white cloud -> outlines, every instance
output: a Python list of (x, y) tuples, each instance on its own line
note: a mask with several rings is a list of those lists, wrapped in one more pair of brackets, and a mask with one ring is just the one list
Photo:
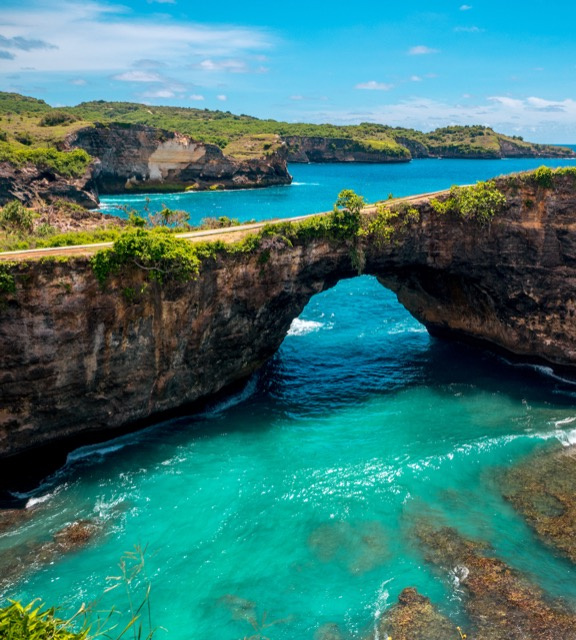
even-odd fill
[(199, 94), (193, 94), (189, 96), (189, 99), (195, 101), (204, 101), (204, 96)]
[[(325, 110), (308, 112), (305, 117), (312, 122), (323, 122), (328, 121), (340, 124), (356, 124), (362, 121), (384, 123), (393, 126), (405, 126), (427, 131), (452, 124), (466, 125), (481, 124), (491, 127), (500, 132), (521, 135), (533, 141), (564, 143), (576, 142), (576, 100), (568, 99), (558, 101), (535, 97), (516, 99), (505, 96), (495, 96), (479, 102), (468, 100), (463, 103), (451, 103), (422, 98), (416, 98), (382, 106), (364, 112), (360, 115), (352, 110), (348, 111)], [(305, 115), (300, 111), (300, 119)]]
[(225, 102), (228, 98), (227, 95), (221, 94), (216, 96), (217, 100)]
[(465, 27), (461, 26), (458, 26), (454, 28), (455, 33), (456, 32), (469, 33), (481, 33), (485, 31), (485, 30), (476, 26)]
[(139, 95), (143, 98), (171, 98), (175, 97), (175, 93), (168, 89), (161, 89), (157, 90), (145, 91)]
[(460, 10), (463, 11), (467, 11), (472, 9), (472, 6), (470, 5), (464, 4), (460, 6)]
[(176, 1), (174, 0), (147, 0), (148, 3), (151, 4), (157, 3), (160, 4), (176, 4)]
[(524, 103), (522, 100), (515, 99), (503, 96), (494, 96), (487, 99), (489, 100), (498, 103), (508, 108), (513, 109), (519, 109), (523, 107)]
[(168, 66), (166, 64), (157, 60), (149, 59), (140, 59), (142, 60), (137, 60), (132, 63), (132, 66), (136, 68), (142, 68), (146, 69), (157, 68), (164, 68)]
[(422, 78), (420, 76), (416, 75), (412, 75), (410, 78), (411, 81), (414, 82), (421, 82), (422, 80)]
[(360, 83), (354, 86), (357, 89), (363, 90), (382, 91), (388, 91), (393, 88), (394, 85), (375, 81), (369, 81), (364, 83)]
[(83, 86), (87, 85), (87, 81), (85, 79), (81, 78), (76, 78), (71, 80), (70, 79), (70, 84), (77, 86)]
[(220, 71), (236, 73), (247, 73), (249, 70), (248, 65), (242, 60), (235, 59), (219, 60), (205, 59), (194, 67), (207, 71), (212, 71), (216, 72)]
[(415, 46), (409, 49), (408, 52), (409, 55), (427, 55), (431, 54), (438, 53), (438, 50), (422, 45), (418, 45), (420, 46)]
[[(8, 73), (24, 67), (34, 67), (40, 71), (69, 71), (73, 72), (100, 71), (116, 72), (123, 67), (130, 67), (135, 61), (151, 59), (163, 63), (177, 64), (183, 67), (190, 62), (191, 56), (234, 58), (241, 54), (251, 55), (272, 48), (275, 38), (265, 29), (236, 26), (176, 22), (167, 17), (135, 15), (122, 5), (102, 4), (95, 0), (78, 1), (58, 0), (48, 2), (33, 0), (22, 7), (2, 8), (2, 36), (11, 45), (16, 59), (2, 64)], [(55, 47), (38, 50), (39, 45)], [(50, 43), (43, 39), (49, 34)], [(18, 48), (19, 44), (29, 49)]]
[(113, 76), (113, 80), (128, 82), (141, 82), (152, 83), (163, 82), (164, 80), (158, 73), (145, 71), (131, 71)]
[(304, 96), (300, 95), (292, 95), (291, 97), (290, 95), (290, 100), (296, 101), (300, 101), (304, 100)]

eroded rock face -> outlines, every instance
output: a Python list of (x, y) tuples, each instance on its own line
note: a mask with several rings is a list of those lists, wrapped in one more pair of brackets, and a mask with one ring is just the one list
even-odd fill
[(300, 163), (333, 163), (352, 162), (375, 163), (388, 163), (407, 162), (412, 159), (408, 150), (399, 150), (399, 154), (393, 154), (388, 150), (377, 150), (352, 139), (340, 138), (308, 137), (301, 136), (287, 136), (283, 137), (287, 147), (288, 154), (287, 158), (289, 162)]
[(364, 254), (365, 271), (396, 292), (401, 303), (435, 335), (478, 340), (511, 353), (576, 368), (576, 232), (576, 186), (571, 176), (557, 177), (554, 191), (521, 180), (502, 183), (507, 195), (506, 209), (488, 226), (435, 213), (426, 199), (417, 204), (421, 217), (386, 243), (365, 235), (355, 249), (347, 241), (302, 240), (289, 247), (280, 237), (267, 243), (265, 254), (226, 254), (204, 262), (199, 277), (191, 282), (145, 283), (145, 272), (128, 268), (101, 290), (85, 257), (63, 263), (30, 263), (11, 267), (17, 281), (16, 293), (3, 293), (0, 320), (0, 456), (6, 456), (97, 431), (112, 435), (118, 428), (209, 397), (233, 383), (245, 380), (277, 351), (291, 324), (313, 295), (357, 274), (358, 253)]
[(202, 190), (215, 186), (225, 188), (265, 187), (275, 185), (290, 184), (291, 180), (287, 167), (284, 148), (261, 158), (237, 160), (227, 156), (215, 145), (195, 141), (187, 136), (143, 125), (98, 125), (77, 131), (67, 139), (67, 146), (85, 149), (91, 156), (100, 159), (101, 167), (96, 180), (100, 193), (114, 194), (136, 191), (154, 192), (163, 191), (181, 191), (187, 188)]
[(97, 208), (99, 201), (94, 177), (98, 172), (98, 162), (92, 163), (81, 178), (66, 178), (47, 168), (41, 168), (30, 165), (18, 167), (6, 162), (0, 162), (0, 207), (13, 200), (18, 200), (28, 207), (34, 207), (42, 203), (50, 203), (63, 199), (77, 204), (89, 209)]

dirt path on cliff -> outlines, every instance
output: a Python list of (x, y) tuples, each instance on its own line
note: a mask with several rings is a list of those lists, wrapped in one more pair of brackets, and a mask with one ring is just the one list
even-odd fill
[[(271, 219), (239, 226), (216, 229), (194, 231), (176, 234), (180, 238), (187, 239), (193, 242), (209, 242), (215, 240), (219, 240), (230, 243), (240, 240), (247, 235), (255, 232), (269, 224), (300, 221), (313, 217), (323, 215), (330, 212), (321, 212), (312, 214), (280, 219)], [(113, 242), (91, 244), (12, 251), (8, 252), (0, 252), (0, 261), (12, 261), (35, 260), (50, 257), (61, 257), (90, 256), (102, 249), (113, 247)], [(447, 190), (439, 191), (393, 199), (393, 203), (404, 202), (418, 203), (441, 194), (448, 193)], [(379, 203), (369, 205), (364, 209), (364, 213), (373, 213)]]

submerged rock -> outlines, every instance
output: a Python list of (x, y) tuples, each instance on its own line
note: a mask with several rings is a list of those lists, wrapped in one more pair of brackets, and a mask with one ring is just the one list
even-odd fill
[(387, 535), (380, 523), (376, 522), (363, 522), (352, 525), (345, 522), (334, 522), (322, 525), (313, 531), (308, 540), (309, 546), (319, 560), (323, 562), (333, 562), (345, 566), (350, 573), (358, 574), (367, 572), (383, 564), (389, 556)]
[(524, 517), (542, 540), (576, 563), (576, 447), (573, 446), (531, 457), (521, 464), (503, 474), (501, 481), (501, 489), (504, 496)]
[(14, 528), (31, 519), (34, 514), (35, 509), (29, 509), (23, 508), (21, 509), (0, 509), (0, 534), (1, 534)]
[(480, 640), (576, 640), (576, 613), (567, 609), (564, 603), (547, 598), (540, 588), (529, 582), (527, 578), (497, 558), (491, 557), (489, 547), (482, 543), (466, 539), (454, 529), (449, 527), (434, 527), (427, 524), (416, 527), (416, 534), (425, 551), (426, 559), (444, 571), (462, 593), (466, 610), (472, 625), (472, 630), (468, 637)]
[(369, 640), (385, 640), (389, 637), (393, 640), (462, 640), (463, 635), (457, 626), (435, 608), (427, 597), (423, 596), (414, 588), (405, 588), (399, 596), (397, 604), (387, 611), (379, 622), (377, 631)]
[(0, 553), (0, 592), (26, 573), (42, 566), (53, 562), (63, 555), (67, 553), (79, 550), (93, 541), (95, 537), (103, 531), (103, 525), (99, 520), (83, 519), (67, 525), (53, 534), (52, 539), (48, 541), (35, 541), (4, 550)]
[(345, 636), (337, 623), (326, 623), (319, 627), (314, 634), (314, 640), (345, 640)]

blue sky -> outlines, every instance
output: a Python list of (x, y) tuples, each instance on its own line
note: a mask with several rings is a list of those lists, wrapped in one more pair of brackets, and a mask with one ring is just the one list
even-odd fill
[(121, 100), (227, 110), (263, 117), (294, 121), (348, 123), (370, 121), (429, 130), (450, 124), (485, 124), (510, 134), (518, 134), (535, 141), (576, 143), (576, 3), (563, 0), (553, 2), (504, 0), (372, 2), (365, 0), (343, 3), (294, 0), (289, 3), (220, 1), (211, 3), (180, 0), (74, 1), (3, 0), (0, 10), (0, 88), (41, 98), (53, 105), (69, 105), (93, 99)]

